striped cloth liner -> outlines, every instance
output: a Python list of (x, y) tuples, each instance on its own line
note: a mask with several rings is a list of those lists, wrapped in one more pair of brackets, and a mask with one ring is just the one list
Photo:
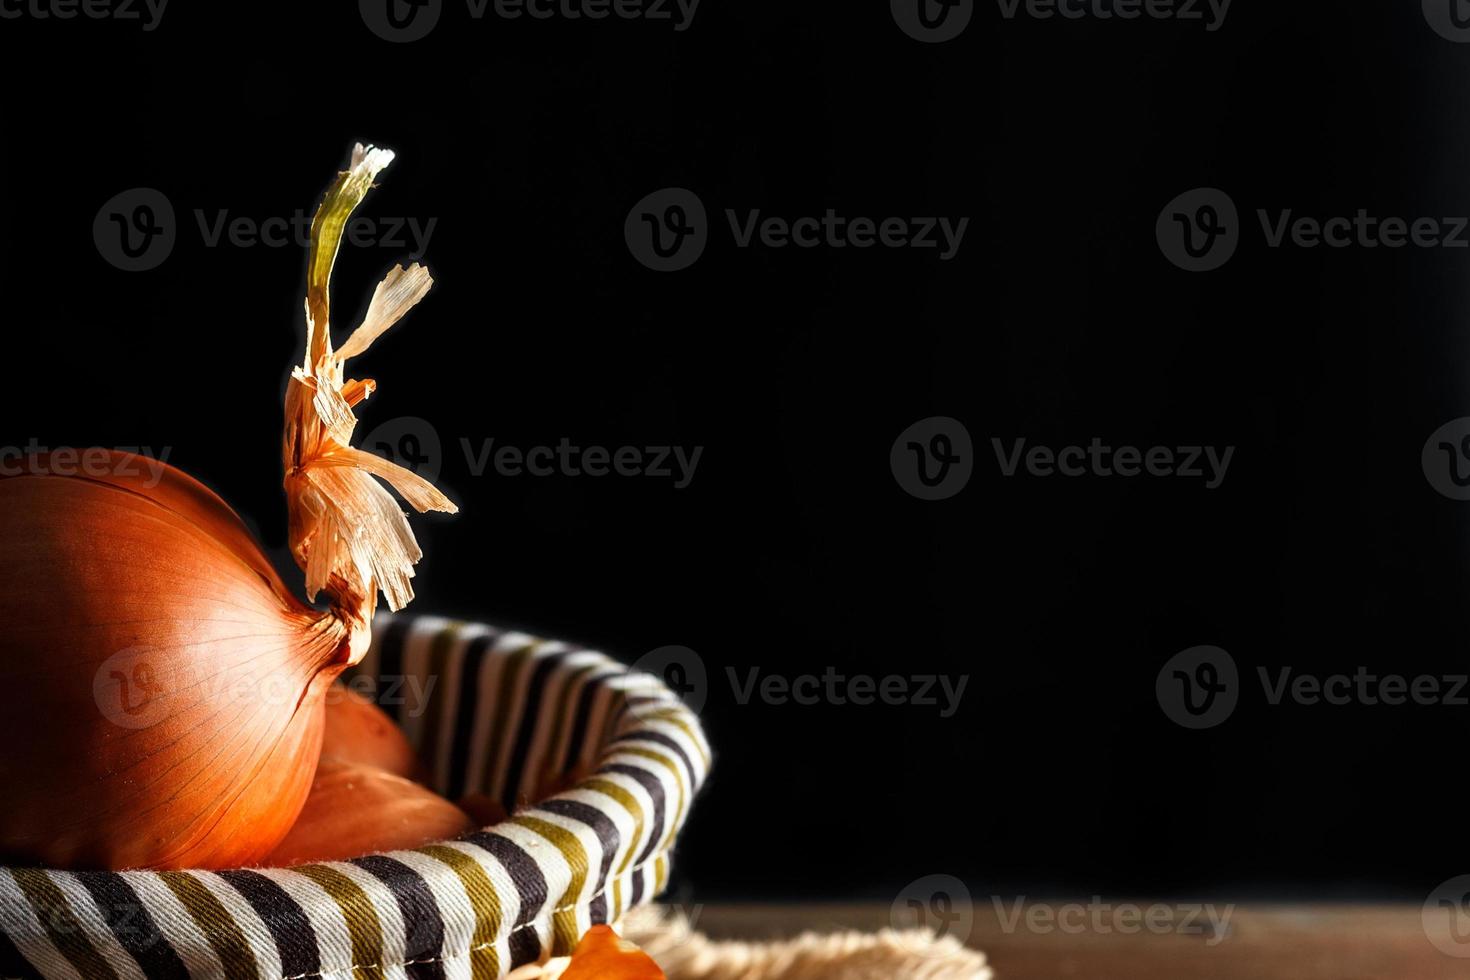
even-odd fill
[(466, 793), (486, 793), (512, 809), (552, 777), (588, 771), (570, 790), (515, 812), (510, 820), (454, 841), (347, 861), (280, 869), (122, 873), (0, 869), (0, 976), (124, 980), (215, 977), (296, 980), (314, 977), (372, 980), (497, 980), (516, 967), (570, 954), (581, 933), (657, 896), (668, 880), (670, 851), (711, 762), (698, 719), (657, 678), (632, 672), (602, 654), (493, 627), (430, 617), (380, 617), (369, 653), (348, 679), (358, 690), (373, 691), (431, 765), (436, 790), (454, 799)]

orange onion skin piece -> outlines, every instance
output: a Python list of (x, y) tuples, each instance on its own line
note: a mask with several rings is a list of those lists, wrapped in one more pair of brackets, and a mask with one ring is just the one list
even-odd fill
[(325, 690), (351, 659), (349, 630), (343, 623), (294, 599), (239, 518), (218, 497), (187, 475), (158, 461), (106, 451), (106, 458), (78, 476), (43, 456), (30, 459), (20, 475), (0, 477), (0, 541), (6, 542), (0, 608), (0, 774), (9, 798), (0, 810), (0, 856), (4, 861), (76, 869), (160, 869), (232, 867), (255, 863), (282, 841), (305, 802), (321, 747)]
[(598, 925), (591, 928), (583, 937), (574, 951), (568, 967), (561, 975), (561, 980), (666, 980), (665, 975), (653, 959), (633, 944), (621, 938), (608, 925)]
[(326, 695), (325, 727), (321, 758), (373, 767), (419, 782), (427, 782), (428, 773), (400, 728), (386, 712), (370, 699), (355, 691), (335, 684)]
[(322, 759), (305, 806), (286, 839), (264, 860), (267, 865), (280, 867), (303, 863), (344, 860), (373, 853), (412, 848), (457, 837), (477, 829), (470, 817), (447, 800), (409, 779), (373, 767)]

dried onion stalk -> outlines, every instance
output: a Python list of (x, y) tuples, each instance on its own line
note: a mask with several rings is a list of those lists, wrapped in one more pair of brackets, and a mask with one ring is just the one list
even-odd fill
[(0, 731), (0, 777), (10, 794), (0, 813), (0, 859), (72, 868), (227, 867), (259, 862), (281, 842), (301, 811), (315, 773), (323, 735), (323, 699), (334, 678), (363, 655), (379, 588), (395, 611), (413, 598), (409, 582), (421, 553), (402, 511), (377, 480), (385, 480), (415, 509), (454, 512), (455, 506), (424, 480), (391, 462), (351, 447), (355, 407), (374, 390), (374, 382), (344, 380), (344, 362), (365, 350), (425, 295), (432, 280), (419, 264), (394, 268), (374, 293), (364, 322), (338, 351), (331, 344), (327, 285), (346, 221), (393, 153), (360, 146), (326, 194), (313, 223), (307, 295), (307, 352), (288, 384), (284, 448), (291, 551), (306, 574), (309, 599), (325, 593), (326, 611), (293, 597), (240, 519), (223, 501), (190, 477), (160, 462), (102, 450), (86, 450), (87, 465), (61, 465), (61, 453), (34, 455), (13, 475), (0, 476), (0, 536), (6, 556), (0, 603)]

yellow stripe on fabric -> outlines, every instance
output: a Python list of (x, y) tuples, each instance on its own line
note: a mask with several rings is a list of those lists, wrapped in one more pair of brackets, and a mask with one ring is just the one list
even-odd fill
[(571, 881), (555, 907), (562, 910), (553, 914), (554, 939), (553, 956), (568, 956), (574, 950), (580, 938), (577, 919), (577, 906), (586, 883), (588, 871), (588, 858), (582, 842), (570, 831), (558, 825), (530, 816), (514, 817), (511, 822), (530, 830), (552, 843), (560, 852), (571, 870)]
[(655, 887), (653, 891), (653, 895), (661, 894), (668, 881), (669, 871), (669, 859), (666, 853), (659, 855), (655, 861)]
[(431, 696), (419, 734), (418, 757), (429, 764), (430, 770), (437, 775), (439, 769), (440, 733), (448, 708), (449, 697), (446, 680), (450, 655), (459, 640), (464, 624), (456, 621), (451, 623), (432, 638), (424, 682), (426, 691), (437, 691), (437, 696)]
[(613, 905), (609, 921), (616, 922), (620, 919), (624, 911), (623, 907), (622, 880), (620, 876), (613, 879)]
[(22, 891), (52, 943), (86, 980), (117, 980), (117, 975), (87, 938), (65, 895), (45, 871), (30, 869), (16, 869), (9, 871)]
[(635, 755), (663, 765), (672, 775), (679, 789), (679, 803), (676, 817), (666, 829), (666, 836), (660, 846), (667, 849), (678, 829), (682, 826), (688, 805), (688, 790), (684, 782), (682, 771), (674, 760), (654, 750), (638, 746), (622, 745), (618, 749), (618, 753)]
[(451, 868), (459, 878), (475, 912), (476, 922), (471, 944), (471, 964), (473, 980), (497, 980), (500, 974), (498, 955), (494, 947), (500, 928), (503, 914), (497, 891), (485, 870), (470, 857), (457, 849), (441, 845), (429, 845), (415, 851), (437, 860)]
[(340, 909), (346, 921), (352, 949), (354, 973), (376, 980), (386, 980), (383, 964), (384, 957), (382, 924), (367, 894), (352, 880), (337, 870), (325, 865), (303, 865), (290, 870), (311, 880), (330, 896)]
[(203, 882), (186, 872), (159, 872), (159, 878), (179, 900), (216, 953), (230, 978), (253, 978), (259, 976), (258, 962), (248, 940), (228, 910)]
[(710, 762), (710, 757), (702, 741), (689, 724), (687, 709), (669, 707), (652, 711), (641, 711), (634, 709), (640, 719), (654, 720), (661, 721), (674, 725), (687, 735), (703, 762), (705, 770), (709, 768)]
[(579, 783), (577, 788), (597, 791), (613, 799), (623, 806), (633, 818), (635, 823), (633, 833), (625, 840), (626, 852), (615, 874), (620, 875), (625, 873), (637, 849), (637, 841), (642, 837), (645, 821), (643, 809), (635, 796), (623, 787), (604, 778), (596, 777)]
[[(515, 714), (514, 707), (521, 674), (527, 663), (546, 641), (532, 640), (526, 645), (507, 655), (496, 694), (496, 703), (491, 727), (490, 740), (481, 782), (489, 796), (497, 796), (494, 776), (499, 767), (499, 757), (502, 746), (510, 735)], [(529, 711), (529, 705), (522, 708)]]
[[(561, 759), (569, 741), (573, 727), (570, 716), (573, 704), (580, 696), (582, 689), (577, 684), (589, 674), (607, 664), (592, 663), (578, 669), (567, 678), (562, 688), (560, 702), (557, 707), (553, 731), (554, 741), (546, 756), (548, 766), (554, 766)], [(573, 768), (574, 763), (568, 759), (567, 769)]]

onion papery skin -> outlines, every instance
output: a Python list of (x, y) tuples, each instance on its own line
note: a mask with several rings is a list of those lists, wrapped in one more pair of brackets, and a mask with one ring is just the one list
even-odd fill
[(595, 925), (583, 936), (574, 951), (567, 969), (562, 975), (562, 980), (666, 980), (665, 975), (653, 959), (636, 946), (620, 937), (608, 925)]
[(9, 797), (0, 808), (0, 857), (7, 862), (79, 869), (160, 869), (237, 867), (258, 862), (284, 838), (305, 803), (321, 749), (325, 690), (354, 657), (352, 629), (332, 615), (294, 599), (238, 516), (207, 487), (160, 461), (104, 450), (88, 450), (85, 475), (46, 456), (31, 457), (18, 475), (0, 477), (0, 529), (6, 581), (0, 591), (0, 777)]
[(297, 822), (281, 845), (265, 859), (269, 866), (289, 866), (303, 863), (345, 860), (373, 853), (409, 849), (461, 836), (478, 828), (476, 823), (458, 807), (418, 783), (380, 769), (323, 758), (320, 764), (308, 800)]
[(321, 759), (368, 766), (423, 783), (428, 781), (429, 773), (394, 720), (371, 699), (347, 687), (335, 684), (326, 695), (325, 727)]

